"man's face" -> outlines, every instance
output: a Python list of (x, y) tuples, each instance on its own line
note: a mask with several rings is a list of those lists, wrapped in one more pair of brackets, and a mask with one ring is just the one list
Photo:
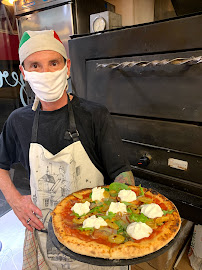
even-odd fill
[[(40, 72), (52, 72), (63, 69), (63, 67), (67, 64), (68, 69), (68, 73), (70, 73), (70, 61), (68, 58), (66, 63), (62, 55), (57, 52), (49, 50), (45, 50), (47, 51), (42, 51), (36, 52), (27, 57), (24, 61), (24, 68), (26, 71), (33, 72), (31, 71)], [(19, 66), (24, 78), (24, 74), (22, 66), (21, 65)]]

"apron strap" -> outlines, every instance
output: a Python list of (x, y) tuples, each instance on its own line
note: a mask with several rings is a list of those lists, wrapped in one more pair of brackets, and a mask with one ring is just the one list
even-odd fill
[(70, 137), (73, 141), (74, 142), (79, 141), (79, 133), (76, 127), (75, 119), (73, 111), (73, 108), (68, 94), (67, 93), (68, 101), (68, 105), (69, 121), (69, 130), (66, 131), (64, 137), (64, 139), (70, 139)]
[(37, 143), (38, 126), (39, 119), (40, 105), (41, 107), (40, 101), (35, 112), (34, 121), (33, 120), (32, 130), (31, 143)]

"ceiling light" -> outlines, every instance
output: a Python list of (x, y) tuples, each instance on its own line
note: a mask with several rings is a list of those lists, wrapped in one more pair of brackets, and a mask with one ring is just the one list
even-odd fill
[(13, 6), (13, 4), (15, 0), (2, 0), (1, 3), (7, 6)]

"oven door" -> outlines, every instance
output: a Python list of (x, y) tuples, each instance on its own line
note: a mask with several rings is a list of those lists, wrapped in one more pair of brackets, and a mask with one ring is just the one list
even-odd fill
[[(107, 107), (113, 116), (122, 137), (129, 160), (132, 166), (133, 170), (135, 176), (150, 181), (145, 185), (158, 189), (162, 185), (166, 186), (166, 195), (171, 197), (174, 202), (181, 191), (181, 201), (192, 193), (192, 198), (187, 204), (196, 203), (200, 210), (200, 197), (202, 193), (201, 179), (202, 171), (202, 145), (200, 141), (202, 137), (202, 128), (200, 124), (202, 121), (202, 108), (201, 104), (202, 96), (201, 88), (202, 82), (202, 64), (196, 64), (199, 56), (202, 55), (202, 50), (191, 52), (186, 52), (154, 55), (150, 56), (139, 56), (86, 61), (86, 75), (87, 79), (86, 98), (89, 100), (101, 103)], [(166, 59), (173, 60), (177, 58), (192, 59), (197, 59), (194, 63), (190, 59), (190, 62), (180, 64), (176, 61), (165, 64), (161, 61)], [(159, 65), (152, 65), (153, 60), (159, 61)], [(183, 205), (180, 207), (182, 212), (184, 208)], [(153, 185), (149, 182), (153, 181)], [(146, 63), (151, 63), (145, 66)]]

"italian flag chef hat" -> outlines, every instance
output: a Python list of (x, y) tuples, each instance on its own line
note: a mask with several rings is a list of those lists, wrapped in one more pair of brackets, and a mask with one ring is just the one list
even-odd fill
[(38, 51), (49, 50), (55, 51), (59, 53), (67, 60), (67, 56), (65, 48), (59, 37), (55, 31), (53, 30), (43, 30), (41, 31), (28, 31), (24, 32), (19, 45), (19, 54), (20, 64), (22, 64), (25, 59), (30, 55)]

